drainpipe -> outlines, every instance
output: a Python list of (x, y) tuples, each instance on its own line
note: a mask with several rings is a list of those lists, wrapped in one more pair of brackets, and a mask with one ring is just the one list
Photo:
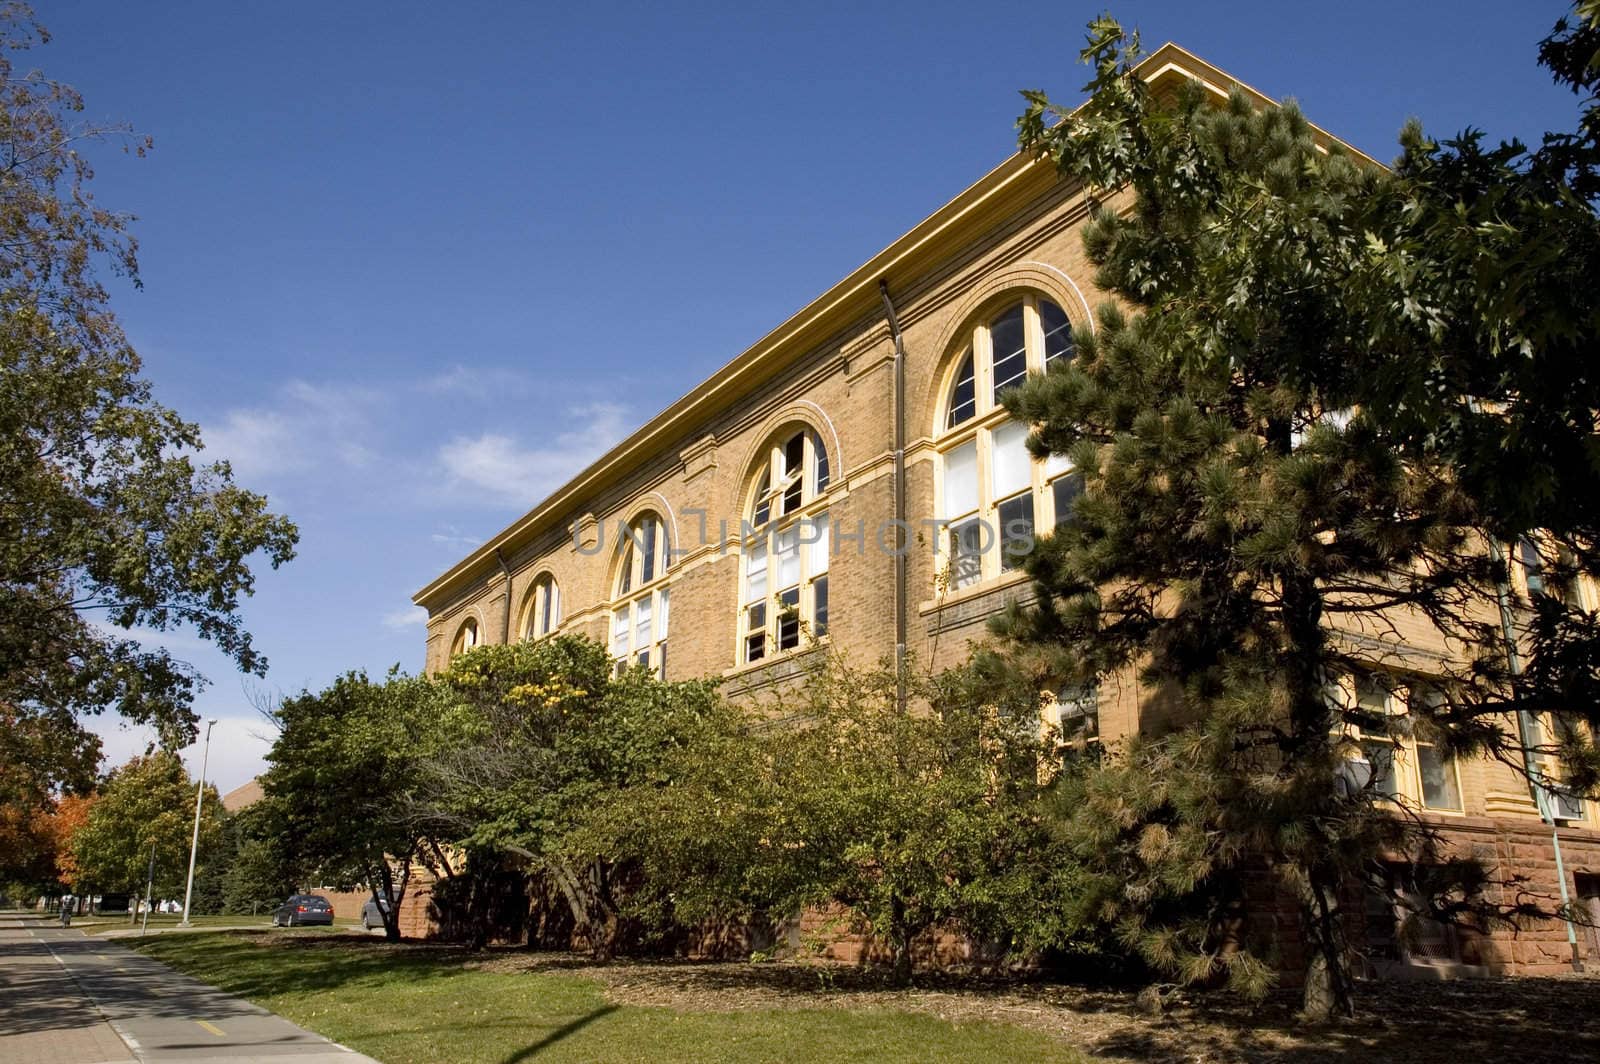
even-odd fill
[(506, 603), (503, 620), (502, 644), (506, 645), (510, 644), (512, 603), (512, 573), (500, 549), (497, 545), (494, 549), (494, 554), (506, 579)]
[[(1538, 726), (1526, 709), (1519, 706), (1516, 715), (1520, 742), (1525, 762), (1530, 790), (1542, 821), (1550, 828), (1560, 897), (1565, 915), (1565, 924), (1571, 955), (1571, 966), (1575, 972), (1582, 972), (1584, 968), (1574, 924), (1570, 916), (1570, 903), (1558, 825), (1552, 810), (1548, 791), (1541, 783), (1542, 771), (1535, 766), (1533, 737)], [(1499, 542), (1491, 537), (1489, 543), (1490, 556), (1497, 569), (1497, 596), (1502, 632), (1506, 647), (1507, 661), (1514, 689), (1522, 673), (1522, 665), (1515, 632), (1509, 583), (1509, 565)]]
[(906, 516), (905, 409), (905, 355), (903, 338), (886, 279), (880, 279), (879, 288), (884, 310), (894, 343), (893, 376), (893, 421), (894, 443), (893, 503), (896, 549), (894, 560), (894, 604), (896, 691), (897, 708), (903, 712), (906, 706), (905, 662), (907, 647), (907, 607), (908, 557), (911, 545), (906, 535), (908, 527)]

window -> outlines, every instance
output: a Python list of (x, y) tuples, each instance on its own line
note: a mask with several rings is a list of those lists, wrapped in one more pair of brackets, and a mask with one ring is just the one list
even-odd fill
[(1519, 538), (1512, 546), (1507, 577), (1530, 603), (1539, 596), (1547, 596), (1572, 611), (1593, 609), (1597, 601), (1595, 586), (1571, 547), (1541, 530)]
[[(1421, 735), (1415, 735), (1414, 742), (1418, 780), (1418, 792), (1425, 809), (1461, 812), (1463, 807), (1458, 768), (1454, 758)], [(1442, 709), (1445, 701), (1443, 693), (1437, 689), (1417, 684), (1411, 690), (1411, 706), (1424, 706), (1431, 710)]]
[(1366, 720), (1350, 729), (1351, 736), (1356, 742), (1356, 752), (1345, 761), (1345, 778), (1349, 787), (1356, 792), (1365, 790), (1377, 797), (1393, 801), (1401, 797), (1396, 761), (1399, 742), (1395, 732), (1399, 707), (1394, 693), (1387, 684), (1375, 677), (1361, 676), (1355, 680), (1355, 708)]
[(743, 563), (740, 625), (740, 661), (750, 663), (761, 661), (770, 654), (796, 649), (806, 636), (815, 641), (826, 634), (828, 626), (830, 530), (825, 496), (830, 480), (827, 452), (816, 433), (801, 429), (782, 434), (766, 451), (755, 478), (755, 487), (746, 524), (748, 533), (742, 549)]
[(1046, 693), (1042, 700), (1041, 714), (1043, 724), (1055, 733), (1057, 741), (1064, 745), (1092, 743), (1098, 739), (1099, 698), (1097, 685), (1082, 685), (1072, 684)]
[(559, 589), (552, 576), (544, 574), (537, 579), (526, 600), (521, 631), (523, 639), (537, 639), (551, 634), (560, 624), (560, 606)]
[(1315, 426), (1325, 426), (1342, 433), (1349, 427), (1355, 416), (1355, 407), (1346, 407), (1333, 409), (1323, 409), (1318, 412), (1304, 412), (1296, 415), (1291, 433), (1291, 449), (1298, 449), (1303, 445)]
[(670, 592), (666, 584), (670, 546), (665, 525), (652, 513), (636, 519), (629, 527), (620, 547), (614, 589), (611, 625), (611, 652), (619, 670), (632, 665), (643, 667), (664, 678), (666, 669)]
[(1387, 863), (1381, 869), (1369, 873), (1364, 893), (1366, 953), (1375, 959), (1405, 963), (1456, 962), (1461, 960), (1460, 938), (1456, 927), (1433, 916), (1425, 892), (1418, 883), (1419, 871), (1425, 874), (1436, 870), (1424, 865), (1421, 869)]
[(1458, 811), (1462, 811), (1462, 799), (1457, 769), (1454, 759), (1440, 751), (1434, 744), (1418, 741), (1416, 745), (1420, 792), (1425, 808)]
[(1082, 473), (1067, 472), (1051, 481), (1051, 487), (1055, 526), (1059, 528), (1073, 520), (1073, 504), (1084, 493), (1085, 483)]
[(957, 362), (940, 423), (942, 483), (940, 505), (942, 573), (951, 588), (962, 589), (1018, 568), (1033, 548), (1037, 531), (1069, 520), (1071, 503), (1083, 489), (1083, 478), (1057, 456), (1045, 463), (1035, 461), (1026, 448), (1029, 427), (1009, 419), (1001, 403), (1006, 393), (1022, 383), (1029, 372), (1045, 372), (1050, 365), (1073, 356), (1070, 321), (1056, 303), (1030, 294), (974, 327)]
[[(1556, 820), (1573, 821), (1585, 819), (1585, 801), (1580, 795), (1562, 789), (1560, 785), (1565, 773), (1559, 753), (1553, 751), (1536, 759), (1535, 769), (1539, 777), (1552, 785), (1543, 788), (1545, 802), (1550, 816)], [(1570, 743), (1583, 743), (1580, 727), (1572, 718), (1558, 713), (1549, 713), (1535, 725), (1548, 739), (1542, 741), (1538, 735), (1533, 737), (1537, 745), (1559, 746)]]
[(1445, 701), (1443, 692), (1421, 680), (1403, 682), (1393, 676), (1365, 675), (1353, 679), (1353, 712), (1361, 719), (1347, 728), (1347, 734), (1355, 741), (1356, 752), (1346, 760), (1343, 775), (1351, 793), (1367, 787), (1376, 797), (1431, 811), (1462, 813), (1464, 809), (1458, 766), (1454, 758), (1429, 738), (1428, 722)]
[(452, 644), (450, 654), (451, 658), (463, 653), (479, 645), (480, 639), (477, 621), (469, 617), (460, 627)]
[(1047, 689), (1041, 692), (1039, 725), (1041, 746), (1037, 775), (1039, 783), (1047, 783), (1070, 763), (1083, 757), (1098, 758), (1099, 744), (1099, 708), (1098, 687), (1093, 684), (1067, 684), (1053, 690)]
[(1524, 537), (1518, 541), (1516, 551), (1518, 561), (1522, 569), (1526, 591), (1529, 598), (1547, 593), (1543, 562), (1536, 544), (1532, 539)]
[(1588, 941), (1588, 952), (1591, 957), (1600, 958), (1600, 875), (1578, 873), (1574, 876), (1577, 901), (1580, 911), (1587, 916), (1585, 934)]

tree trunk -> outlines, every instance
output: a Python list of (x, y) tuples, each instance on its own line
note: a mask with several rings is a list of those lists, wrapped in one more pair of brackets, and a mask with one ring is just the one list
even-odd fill
[[(1323, 766), (1331, 760), (1328, 755), (1335, 724), (1334, 711), (1325, 691), (1327, 638), (1322, 590), (1311, 575), (1291, 567), (1280, 575), (1280, 615), (1289, 644), (1285, 650), (1283, 667), (1289, 690), (1290, 736), (1280, 747), (1285, 771), (1299, 772), (1304, 765)], [(1311, 954), (1306, 973), (1302, 1017), (1309, 1021), (1322, 1023), (1336, 1015), (1353, 1017), (1353, 1003), (1335, 903), (1340, 876), (1324, 852), (1302, 852), (1276, 855), (1300, 865), (1306, 874), (1306, 896), (1302, 900), (1302, 923)], [(1280, 455), (1288, 456), (1292, 449), (1292, 427), (1286, 420), (1274, 419), (1267, 425), (1267, 444)], [(1334, 781), (1329, 777), (1327, 794), (1332, 796)]]
[(891, 900), (890, 923), (890, 940), (892, 960), (892, 978), (894, 985), (902, 987), (910, 985), (913, 969), (912, 944), (912, 932), (907, 925), (904, 901), (896, 895)]
[(398, 943), (401, 939), (400, 924), (401, 909), (408, 888), (411, 869), (411, 859), (409, 856), (403, 861), (399, 886), (391, 895), (389, 912), (385, 914), (385, 933), (386, 941)]
[(1301, 1016), (1308, 1022), (1321, 1023), (1337, 1018), (1354, 1018), (1354, 1006), (1351, 982), (1340, 939), (1336, 909), (1329, 899), (1332, 888), (1321, 870), (1311, 873), (1310, 905), (1303, 907), (1308, 943), (1312, 950), (1306, 972)]
[(603, 862), (596, 860), (589, 865), (589, 877), (592, 887), (590, 902), (596, 918), (590, 924), (598, 931), (593, 941), (593, 951), (595, 959), (602, 962), (609, 962), (617, 954), (621, 935), (621, 921), (619, 912), (611, 900), (607, 871)]
[(411, 860), (409, 856), (403, 860), (400, 884), (396, 890), (392, 870), (386, 858), (380, 858), (376, 865), (379, 875), (369, 877), (374, 898), (379, 901), (378, 884), (382, 886), (382, 899), (388, 902), (387, 912), (380, 903), (380, 912), (383, 918), (386, 942), (400, 943), (401, 935), (399, 926), (400, 912), (409, 879)]
[(589, 914), (576, 878), (563, 861), (555, 861), (550, 864), (549, 868), (559, 890), (566, 902), (573, 917), (575, 930), (581, 933), (593, 944), (594, 938), (590, 925)]
[(474, 951), (479, 951), (485, 948), (490, 937), (489, 920), (490, 901), (483, 871), (477, 871), (470, 879), (467, 907), (468, 934), (467, 939), (468, 948)]
[(1312, 952), (1305, 974), (1301, 1014), (1301, 1018), (1310, 1023), (1325, 1023), (1335, 1015), (1336, 1004), (1332, 977), (1324, 954), (1320, 949)]
[(573, 915), (577, 928), (588, 940), (592, 959), (603, 963), (608, 962), (616, 955), (622, 931), (620, 913), (609, 897), (606, 872), (602, 862), (596, 861), (588, 864), (581, 875), (573, 870), (565, 861), (558, 860), (551, 863), (550, 870)]
[(594, 926), (594, 932), (591, 937), (593, 959), (602, 963), (608, 963), (615, 957), (620, 937), (620, 920), (615, 912), (607, 911)]

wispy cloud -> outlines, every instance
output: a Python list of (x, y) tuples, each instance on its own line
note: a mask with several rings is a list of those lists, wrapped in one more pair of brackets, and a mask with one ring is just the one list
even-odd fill
[(483, 542), (484, 536), (470, 534), (453, 525), (444, 525), (438, 530), (430, 534), (430, 539), (435, 543), (456, 548), (468, 548), (475, 547)]
[(427, 612), (419, 607), (411, 606), (386, 613), (380, 618), (381, 622), (385, 627), (396, 630), (402, 630), (424, 625), (427, 618)]
[(367, 439), (370, 433), (370, 410), (381, 397), (372, 390), (310, 383), (295, 379), (283, 386), (268, 404), (230, 410), (218, 422), (204, 428), (205, 458), (227, 459), (241, 480), (309, 470), (334, 462), (351, 469), (365, 469), (376, 463), (377, 453)]
[(603, 403), (574, 408), (567, 415), (572, 426), (529, 446), (509, 434), (493, 432), (457, 437), (440, 447), (437, 458), (451, 496), (492, 505), (528, 507), (564, 483), (621, 438), (626, 425), (625, 410), (620, 405)]
[(277, 411), (261, 409), (230, 410), (221, 423), (202, 430), (207, 458), (228, 459), (236, 475), (246, 480), (265, 473), (297, 468), (303, 463), (300, 438), (289, 418)]
[(497, 397), (520, 397), (531, 393), (537, 381), (536, 374), (515, 369), (492, 367), (473, 367), (457, 364), (445, 371), (424, 379), (417, 384), (417, 390), (430, 395), (446, 396), (455, 395), (477, 400), (486, 400)]

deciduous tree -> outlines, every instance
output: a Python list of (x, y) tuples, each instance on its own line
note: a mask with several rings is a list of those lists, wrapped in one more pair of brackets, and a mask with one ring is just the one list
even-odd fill
[(277, 833), (283, 822), (271, 805), (273, 799), (263, 798), (229, 817), (228, 835), (234, 851), (221, 880), (222, 912), (256, 915), (273, 909), (294, 892), (296, 881), (284, 841)]
[(1059, 908), (1044, 902), (1069, 889), (1077, 873), (1039, 815), (1042, 787), (1055, 770), (1055, 744), (1041, 726), (1039, 690), (1008, 675), (973, 666), (930, 677), (883, 667), (859, 668), (830, 655), (805, 680), (746, 710), (737, 731), (726, 731), (705, 749), (690, 747), (666, 769), (664, 785), (649, 782), (613, 796), (613, 823), (636, 837), (624, 846), (639, 854), (644, 897), (668, 900), (674, 917), (687, 921), (787, 922), (808, 909), (842, 913), (827, 932), (860, 931), (886, 952), (898, 982), (911, 979), (916, 941), (936, 928), (955, 930), (999, 955), (1092, 936), (1092, 924), (1080, 923), (1063, 936)]
[[(185, 891), (197, 788), (176, 754), (160, 751), (133, 759), (111, 773), (99, 791), (83, 826), (72, 835), (72, 854), (77, 870), (76, 886), (81, 890), (145, 892), (153, 848), (156, 897), (177, 898)], [(197, 868), (221, 857), (224, 813), (215, 786), (205, 785), (199, 842), (196, 852)]]
[(141, 154), (149, 143), (124, 128), (81, 123), (82, 100), (71, 88), (15, 66), (20, 51), (45, 38), (24, 5), (7, 4), (0, 14), (0, 711), (27, 740), (26, 752), (0, 745), (0, 800), (38, 808), (60, 787), (84, 789), (91, 783), (99, 747), (82, 725), (83, 716), (113, 709), (131, 722), (154, 725), (166, 747), (182, 747), (195, 735), (191, 700), (201, 680), (187, 665), (140, 641), (134, 630), (190, 627), (251, 673), (266, 668), (239, 616), (239, 603), (253, 588), (252, 556), (260, 554), (274, 567), (291, 558), (297, 534), (293, 524), (268, 510), (265, 498), (235, 485), (227, 463), (202, 464), (198, 427), (157, 403), (115, 316), (97, 271), (107, 267), (137, 282), (137, 255), (127, 216), (104, 208), (90, 195), (88, 149), (119, 144)]
[(423, 777), (453, 829), (450, 838), (465, 852), (495, 864), (508, 855), (518, 860), (526, 873), (552, 883), (596, 957), (609, 958), (620, 945), (627, 894), (623, 880), (636, 854), (613, 835), (594, 829), (598, 809), (629, 788), (666, 784), (666, 767), (675, 753), (713, 745), (708, 738), (731, 726), (732, 715), (708, 683), (663, 683), (636, 669), (616, 676), (604, 646), (582, 637), (563, 636), (533, 643), (482, 646), (456, 658), (439, 680), (459, 707), (449, 723), (454, 732), (423, 765)]
[(430, 802), (421, 792), (417, 765), (430, 749), (431, 735), (447, 721), (449, 706), (438, 687), (427, 680), (393, 673), (378, 683), (359, 671), (341, 676), (325, 690), (284, 699), (273, 714), (280, 731), (268, 758), (270, 767), (261, 779), (266, 796), (256, 834), (277, 853), (256, 855), (280, 858), (302, 886), (364, 887), (387, 904), (385, 930), (389, 941), (399, 941), (399, 913), (415, 863), (433, 858), (430, 849), (435, 838)]

